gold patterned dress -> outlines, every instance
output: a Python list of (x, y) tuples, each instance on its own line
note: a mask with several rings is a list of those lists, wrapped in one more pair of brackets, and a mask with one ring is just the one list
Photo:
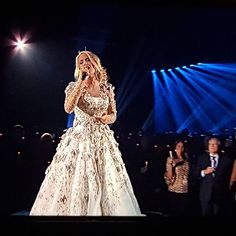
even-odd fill
[[(93, 115), (99, 116), (105, 113), (110, 105), (115, 113), (116, 111), (113, 87), (107, 83), (103, 89), (102, 96), (94, 97), (84, 90), (74, 111), (75, 115), (73, 126), (62, 135), (61, 140), (57, 147), (56, 152), (51, 163), (44, 174), (46, 174), (29, 215), (51, 215), (84, 216), (137, 216), (141, 215), (140, 209), (138, 204), (129, 178), (116, 141), (113, 132), (107, 124), (98, 123), (94, 121)], [(70, 92), (76, 82), (70, 82), (65, 91), (67, 97)]]

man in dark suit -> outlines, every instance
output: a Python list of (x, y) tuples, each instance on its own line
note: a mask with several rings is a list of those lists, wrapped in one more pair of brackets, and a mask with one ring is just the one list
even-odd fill
[(199, 157), (198, 163), (197, 163), (195, 175), (200, 179), (200, 188), (199, 197), (200, 199), (202, 216), (231, 216), (230, 207), (230, 203), (231, 201), (229, 185), (230, 187), (230, 177), (232, 170), (232, 159), (223, 154), (220, 150), (220, 140), (215, 137), (211, 137), (208, 141), (208, 152)]

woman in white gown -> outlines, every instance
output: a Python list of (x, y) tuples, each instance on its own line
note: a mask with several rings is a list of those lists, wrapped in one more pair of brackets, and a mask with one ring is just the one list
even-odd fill
[(116, 104), (114, 96), (114, 87), (107, 82), (108, 78), (106, 71), (102, 66), (100, 60), (96, 55), (89, 51), (82, 51), (76, 56), (75, 77), (75, 82), (70, 82), (65, 90), (65, 101), (64, 106), (67, 113), (75, 112), (74, 126), (70, 128), (62, 135), (61, 140), (57, 147), (56, 152), (51, 163), (47, 169), (46, 174), (30, 213), (32, 215), (97, 216), (137, 216), (142, 215), (123, 161), (113, 132), (108, 125), (112, 123), (116, 120)]

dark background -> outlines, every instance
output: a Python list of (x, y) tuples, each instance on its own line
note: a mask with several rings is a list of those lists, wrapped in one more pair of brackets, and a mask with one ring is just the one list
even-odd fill
[[(86, 48), (97, 54), (106, 68), (116, 89), (119, 116), (114, 128), (139, 129), (147, 117), (153, 105), (153, 100), (151, 76), (151, 69), (159, 70), (163, 68), (174, 67), (203, 61), (216, 62), (236, 62), (236, 7), (233, 1), (216, 2), (212, 4), (193, 2), (192, 4), (167, 2), (120, 3), (92, 2), (46, 2), (36, 1), (32, 3), (7, 3), (2, 9), (0, 19), (1, 31), (0, 82), (0, 105), (1, 109), (0, 128), (5, 130), (18, 122), (31, 129), (60, 130), (66, 127), (67, 121), (67, 114), (63, 111), (64, 90), (69, 81), (73, 81), (74, 61), (78, 51)], [(32, 45), (31, 53), (25, 57), (19, 54), (14, 54), (14, 47), (8, 45), (8, 40), (13, 38), (14, 32), (19, 32), (22, 36), (26, 34), (31, 35), (28, 42)], [(133, 93), (137, 83), (141, 86), (123, 110), (120, 101), (123, 95), (121, 91), (123, 86), (127, 86), (132, 77), (133, 88), (129, 88), (129, 94)]]

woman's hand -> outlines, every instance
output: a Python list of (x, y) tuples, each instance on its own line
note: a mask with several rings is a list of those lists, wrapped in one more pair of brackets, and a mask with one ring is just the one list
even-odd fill
[(173, 166), (174, 163), (173, 158), (168, 158), (167, 163), (169, 166)]
[(109, 115), (105, 114), (101, 116), (94, 116), (95, 122), (106, 124), (108, 123), (109, 119)]

